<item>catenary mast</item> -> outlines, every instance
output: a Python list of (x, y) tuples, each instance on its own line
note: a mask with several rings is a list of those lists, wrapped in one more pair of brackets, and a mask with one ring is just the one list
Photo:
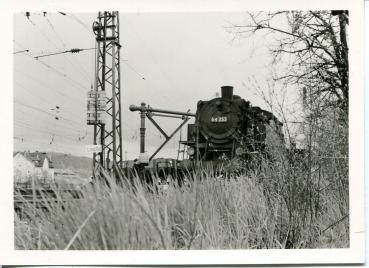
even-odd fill
[(93, 30), (96, 36), (95, 82), (94, 89), (88, 93), (88, 112), (87, 123), (94, 126), (94, 133), (93, 142), (99, 149), (93, 152), (93, 162), (94, 168), (98, 164), (105, 168), (110, 169), (114, 162), (121, 167), (123, 158), (122, 149), (121, 103), (120, 63), (120, 56), (119, 15), (117, 11), (110, 12), (106, 11), (98, 13), (97, 19), (93, 25)]

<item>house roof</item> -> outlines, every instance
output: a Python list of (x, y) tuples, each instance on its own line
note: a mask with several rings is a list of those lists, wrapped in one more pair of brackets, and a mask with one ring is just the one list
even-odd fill
[(53, 168), (53, 166), (52, 162), (45, 152), (41, 152), (35, 151), (37, 152), (25, 152), (21, 153), (25, 158), (32, 162), (35, 166), (36, 167), (42, 167), (45, 160), (46, 159), (48, 160), (50, 169), (51, 168)]

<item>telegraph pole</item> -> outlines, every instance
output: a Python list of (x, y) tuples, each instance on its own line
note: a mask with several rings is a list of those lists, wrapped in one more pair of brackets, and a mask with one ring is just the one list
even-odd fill
[(97, 145), (99, 149), (93, 153), (93, 163), (94, 167), (98, 164), (105, 168), (110, 169), (111, 165), (115, 163), (122, 167), (122, 137), (121, 114), (121, 94), (120, 71), (120, 49), (121, 47), (119, 39), (119, 13), (116, 11), (111, 12), (106, 11), (98, 13), (97, 19), (93, 25), (93, 30), (96, 36), (95, 88), (89, 92), (88, 109), (88, 124), (94, 126), (94, 145)]

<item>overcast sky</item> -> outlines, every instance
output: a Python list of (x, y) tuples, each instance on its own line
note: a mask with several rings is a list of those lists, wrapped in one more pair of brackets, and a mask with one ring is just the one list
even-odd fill
[[(126, 151), (129, 159), (137, 158), (139, 151), (139, 114), (130, 112), (128, 108), (130, 104), (138, 105), (143, 101), (156, 108), (195, 112), (197, 100), (207, 100), (213, 98), (223, 85), (234, 85), (234, 93), (250, 101), (253, 105), (267, 108), (266, 103), (249, 90), (249, 79), (254, 76), (261, 88), (266, 88), (266, 80), (270, 79), (270, 67), (271, 57), (267, 48), (273, 41), (264, 36), (238, 39), (229, 31), (230, 22), (245, 22), (246, 13), (120, 13), (121, 74), (123, 131), (123, 151)], [(95, 42), (91, 27), (98, 14), (68, 14), (64, 16), (58, 13), (48, 13), (44, 16), (41, 12), (37, 14), (31, 13), (28, 20), (24, 13), (14, 15), (14, 52), (30, 49), (30, 53), (22, 53), (14, 54), (14, 150), (23, 150), (56, 151), (86, 156), (86, 144), (92, 144), (93, 134), (93, 127), (86, 124), (86, 92), (90, 90), (94, 75), (93, 62), (94, 50), (83, 51), (77, 54), (64, 54), (40, 58), (47, 66), (30, 57), (74, 48), (94, 48)], [(147, 148), (149, 154), (164, 140), (159, 133), (148, 121)], [(179, 134), (165, 148), (161, 155), (175, 157), (179, 138)], [(181, 122), (177, 119), (164, 118), (160, 120), (166, 130), (171, 131)], [(59, 106), (61, 119), (56, 121), (53, 116), (55, 106)], [(185, 127), (182, 133), (185, 137)]]

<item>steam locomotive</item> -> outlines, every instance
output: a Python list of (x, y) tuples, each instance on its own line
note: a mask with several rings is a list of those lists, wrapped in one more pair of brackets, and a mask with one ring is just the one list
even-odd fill
[[(155, 109), (143, 103), (139, 106), (130, 105), (130, 111), (140, 111), (141, 116), (140, 141), (140, 158), (135, 161), (126, 161), (124, 165), (126, 169), (140, 170), (142, 177), (150, 178), (149, 181), (153, 181), (152, 178), (165, 177), (168, 175), (175, 176), (179, 171), (188, 170), (195, 166), (198, 163), (212, 164), (236, 158), (242, 159), (246, 162), (254, 159), (256, 155), (265, 154), (268, 139), (276, 143), (276, 139), (283, 143), (282, 124), (272, 113), (257, 107), (253, 106), (247, 101), (239, 96), (233, 94), (233, 86), (223, 86), (221, 89), (221, 96), (207, 101), (199, 101), (197, 104), (197, 109), (195, 114), (164, 110), (160, 109)], [(187, 125), (187, 139), (179, 142), (187, 148), (188, 158), (183, 160), (163, 158), (153, 158), (157, 153), (175, 133), (168, 135), (163, 131), (153, 118), (154, 115), (183, 118), (183, 122), (175, 131), (179, 130), (191, 117), (195, 117), (195, 122)], [(151, 157), (145, 157), (145, 118), (148, 118), (167, 139)]]
[(223, 86), (221, 89), (221, 96), (207, 101), (201, 101), (197, 102), (196, 120), (194, 124), (188, 124), (187, 133), (187, 141), (181, 142), (188, 147), (187, 151), (190, 159), (194, 160), (211, 161), (225, 158), (230, 159), (237, 157), (249, 157), (254, 153), (261, 153), (265, 151), (266, 141), (269, 134), (274, 134), (282, 140), (283, 139), (282, 128), (282, 123), (272, 113), (257, 107), (253, 107), (250, 102), (243, 99), (239, 96), (233, 94), (233, 86)]

